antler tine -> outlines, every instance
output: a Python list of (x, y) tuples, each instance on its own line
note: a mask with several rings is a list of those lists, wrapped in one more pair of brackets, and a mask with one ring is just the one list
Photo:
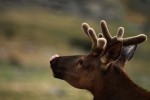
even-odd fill
[(143, 34), (141, 34), (139, 35), (127, 38), (123, 38), (123, 40), (122, 41), (124, 46), (129, 45), (139, 44), (147, 40), (147, 36)]
[(93, 28), (89, 28), (88, 30), (88, 34), (91, 39), (93, 44), (93, 48), (96, 48), (97, 46), (97, 37), (95, 32)]
[(107, 42), (105, 38), (98, 38), (97, 46), (101, 48), (102, 49), (104, 49), (106, 46)]
[(82, 28), (85, 34), (86, 33), (89, 37), (88, 30), (90, 27), (87, 23), (86, 23), (82, 23)]
[(110, 42), (112, 38), (112, 36), (111, 36), (106, 23), (103, 19), (101, 22), (100, 20), (100, 24), (101, 26), (102, 32), (107, 41)]
[(119, 27), (116, 35), (117, 38), (123, 38), (124, 32), (124, 28), (123, 27)]

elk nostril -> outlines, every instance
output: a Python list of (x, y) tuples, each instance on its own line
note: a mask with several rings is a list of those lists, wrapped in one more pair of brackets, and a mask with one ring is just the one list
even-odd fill
[(50, 63), (51, 66), (55, 66), (56, 65), (56, 61), (55, 60), (51, 60)]
[(52, 66), (56, 66), (56, 58), (60, 57), (58, 56), (60, 55), (57, 54), (53, 55), (53, 56), (49, 58), (50, 62), (51, 67)]
[(58, 60), (56, 58), (52, 60), (50, 62), (51, 67), (57, 66)]

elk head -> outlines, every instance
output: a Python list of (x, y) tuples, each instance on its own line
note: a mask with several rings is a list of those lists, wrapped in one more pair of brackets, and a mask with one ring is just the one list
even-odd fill
[(50, 58), (50, 63), (53, 74), (55, 78), (63, 79), (76, 88), (85, 89), (92, 91), (93, 88), (97, 88), (95, 86), (101, 87), (104, 83), (106, 73), (109, 73), (109, 68), (110, 70), (112, 64), (119, 64), (121, 69), (122, 67), (123, 69), (124, 64), (131, 59), (133, 55), (136, 48), (136, 45), (146, 40), (146, 36), (142, 34), (137, 36), (127, 38), (123, 38), (124, 30), (123, 26), (119, 28), (117, 34), (113, 37), (111, 36), (106, 23), (103, 19), (100, 23), (102, 32), (97, 36), (95, 32), (87, 23), (83, 23), (82, 26), (84, 33), (91, 39), (92, 43), (92, 49), (90, 54), (86, 55), (66, 56), (61, 56), (55, 55)]

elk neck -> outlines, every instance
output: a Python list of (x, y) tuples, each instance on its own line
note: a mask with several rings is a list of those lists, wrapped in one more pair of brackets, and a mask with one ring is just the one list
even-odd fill
[[(94, 98), (94, 100), (150, 100), (150, 92), (148, 92), (137, 85), (131, 81), (129, 77), (126, 75), (122, 69), (122, 68), (115, 66), (117, 65), (111, 64), (107, 70), (107, 72), (105, 73), (103, 82), (96, 81), (95, 84), (96, 84), (95, 87), (91, 87), (94, 89), (91, 89), (91, 93), (93, 94)], [(98, 84), (101, 83), (101, 85)]]

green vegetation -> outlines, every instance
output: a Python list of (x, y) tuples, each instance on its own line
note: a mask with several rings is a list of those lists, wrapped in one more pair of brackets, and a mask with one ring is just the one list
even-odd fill
[[(81, 54), (85, 54), (89, 51), (90, 47), (88, 46), (86, 47), (87, 51), (81, 47), (87, 45), (88, 39), (83, 33), (81, 29), (81, 23), (87, 21), (93, 27), (95, 27), (97, 32), (99, 31), (98, 23), (88, 19), (84, 19), (73, 16), (66, 15), (61, 12), (56, 12), (51, 10), (35, 8), (36, 9), (11, 9), (0, 12), (0, 98), (3, 100), (61, 100), (78, 100), (91, 100), (92, 96), (87, 92), (83, 90), (76, 89), (69, 85), (64, 81), (53, 78), (51, 71), (49, 67), (49, 57), (56, 53), (62, 55)], [(149, 46), (150, 44), (149, 40), (146, 42), (139, 46), (132, 61), (126, 65), (125, 71), (129, 74), (134, 81), (143, 87), (150, 90), (150, 78), (149, 80), (150, 71), (149, 64), (150, 66), (149, 58), (150, 50)], [(119, 26), (117, 23), (108, 24), (110, 25), (111, 32), (115, 33)], [(126, 26), (127, 33), (133, 33), (133, 31)], [(76, 40), (80, 41), (76, 44), (73, 44)], [(126, 34), (126, 36), (131, 36), (134, 34)], [(81, 45), (79, 47), (76, 45)]]

